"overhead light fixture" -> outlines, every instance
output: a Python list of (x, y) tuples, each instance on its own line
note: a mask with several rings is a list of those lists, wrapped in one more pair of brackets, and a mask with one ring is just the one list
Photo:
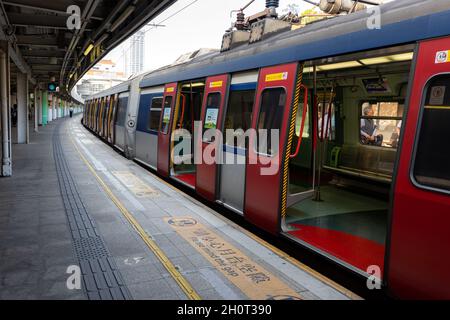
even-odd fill
[[(412, 51), (407, 53), (397, 54), (388, 56), (384, 56), (371, 58), (357, 60), (338, 63), (325, 65), (320, 65), (316, 67), (317, 72), (323, 71), (327, 71), (341, 69), (360, 67), (363, 67), (367, 65), (371, 65), (391, 63), (395, 62), (412, 61), (414, 53)], [(303, 69), (303, 73), (308, 73), (313, 72), (313, 67), (307, 67)]]
[(356, 61), (346, 61), (348, 62), (344, 62), (332, 64), (317, 66), (317, 71), (326, 71), (339, 69), (352, 68), (357, 67), (361, 67), (362, 65), (360, 62)]
[(205, 83), (201, 82), (198, 83), (186, 84), (185, 84), (181, 87), (183, 88), (198, 87), (206, 86), (205, 85)]
[(84, 55), (87, 56), (91, 51), (94, 47), (94, 46), (92, 43), (90, 44), (89, 45), (84, 52)]
[(414, 52), (410, 52), (408, 53), (398, 54), (394, 55), (364, 59), (358, 60), (365, 65), (372, 65), (379, 64), (396, 62), (409, 61), (413, 59)]

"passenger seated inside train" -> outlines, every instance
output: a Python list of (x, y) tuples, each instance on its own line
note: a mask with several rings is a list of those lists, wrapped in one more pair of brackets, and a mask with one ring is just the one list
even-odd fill
[(374, 120), (370, 117), (373, 117), (374, 113), (372, 106), (369, 105), (369, 103), (364, 103), (363, 108), (364, 118), (361, 119), (361, 144), (381, 146), (383, 142), (383, 135), (377, 133), (377, 127), (374, 123)]
[[(320, 250), (362, 272), (366, 272), (368, 267), (374, 265), (383, 266), (392, 180), (398, 145), (400, 139), (412, 54), (384, 55), (372, 58), (364, 58), (352, 57), (352, 62), (344, 62), (318, 67), (315, 97), (309, 97), (309, 106), (299, 155), (290, 161), (289, 170), (289, 196), (287, 212), (284, 225), (285, 232), (294, 239)], [(314, 87), (312, 68), (305, 67), (304, 82), (310, 88)], [(301, 112), (304, 106), (300, 103), (296, 124), (301, 123)], [(311, 111), (312, 100), (316, 102), (315, 115)], [(299, 132), (298, 128), (292, 146), (296, 146)], [(316, 118), (316, 130), (312, 127)]]

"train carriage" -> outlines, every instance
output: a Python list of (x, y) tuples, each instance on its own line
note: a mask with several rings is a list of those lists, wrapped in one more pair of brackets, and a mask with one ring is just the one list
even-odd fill
[[(450, 223), (450, 150), (448, 141), (450, 114), (450, 1), (399, 1), (380, 6), (382, 28), (368, 28), (370, 13), (363, 11), (314, 23), (298, 30), (281, 32), (257, 42), (195, 58), (191, 61), (150, 72), (93, 97), (86, 102), (83, 124), (131, 158), (156, 170), (161, 176), (181, 182), (209, 201), (219, 203), (266, 231), (286, 237), (327, 257), (364, 276), (376, 275), (392, 296), (404, 298), (450, 299), (449, 257), (450, 235), (447, 228)], [(196, 163), (195, 158), (213, 149), (213, 157), (222, 161)], [(177, 154), (180, 141), (192, 147)], [(274, 131), (280, 132), (276, 143), (268, 137)], [(209, 129), (217, 130), (214, 137), (201, 135)], [(262, 129), (270, 134), (266, 137), (260, 134)]]

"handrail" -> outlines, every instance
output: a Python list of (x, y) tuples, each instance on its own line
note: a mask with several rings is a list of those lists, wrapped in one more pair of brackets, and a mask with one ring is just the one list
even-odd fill
[[(305, 122), (306, 116), (308, 109), (308, 88), (304, 85), (302, 83), (301, 87), (304, 91), (304, 102), (302, 116), (302, 120), (300, 133), (298, 139), (296, 150), (294, 154), (290, 155), (290, 159), (297, 157), (299, 153), (303, 135)], [(295, 115), (292, 115), (296, 117), (298, 112), (298, 108), (297, 111)]]
[(327, 127), (325, 133), (325, 139), (329, 139), (331, 132), (331, 119), (333, 115), (332, 114), (332, 107), (333, 101), (334, 87), (331, 88), (329, 104), (328, 108)]
[(182, 127), (183, 122), (184, 118), (185, 108), (186, 98), (184, 94), (181, 94), (182, 102), (182, 111), (180, 119), (178, 126), (179, 126), (179, 129), (183, 128)]
[[(319, 138), (320, 141), (323, 142), (328, 139), (329, 139), (331, 132), (331, 125), (333, 97), (334, 91), (334, 90), (333, 86), (330, 92), (330, 98), (328, 102), (328, 107), (327, 109), (326, 106), (326, 92), (324, 92), (324, 98), (322, 107), (321, 128)], [(325, 116), (327, 116), (326, 123), (325, 122)], [(328, 108), (327, 113), (325, 113), (325, 112)], [(325, 127), (326, 124), (326, 129)]]

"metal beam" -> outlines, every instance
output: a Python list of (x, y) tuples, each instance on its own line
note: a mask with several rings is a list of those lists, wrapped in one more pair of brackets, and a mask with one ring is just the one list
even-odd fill
[(65, 53), (64, 51), (54, 50), (45, 50), (33, 49), (31, 50), (24, 50), (23, 55), (23, 57), (28, 58), (28, 57), (39, 58), (48, 58), (53, 57), (60, 58), (64, 58)]
[[(61, 15), (68, 16), (67, 9), (69, 6), (74, 5), (82, 6), (81, 1), (66, 0), (50, 1), (46, 2), (33, 0), (17, 0), (13, 1), (2, 1), (6, 5), (17, 7), (25, 8), (42, 11), (43, 12), (53, 13)], [(99, 20), (103, 20), (103, 17), (99, 15), (94, 15), (91, 19)]]
[(37, 46), (58, 46), (58, 41), (56, 37), (55, 36), (41, 35), (18, 35), (16, 36), (18, 45)]
[[(55, 15), (50, 16), (48, 15), (31, 14), (23, 13), (13, 13), (11, 12), (7, 14), (11, 25), (17, 26), (30, 27), (28, 26), (34, 27), (67, 30), (67, 17)], [(93, 24), (89, 24), (89, 27), (86, 27), (85, 31), (91, 31), (92, 25)]]

